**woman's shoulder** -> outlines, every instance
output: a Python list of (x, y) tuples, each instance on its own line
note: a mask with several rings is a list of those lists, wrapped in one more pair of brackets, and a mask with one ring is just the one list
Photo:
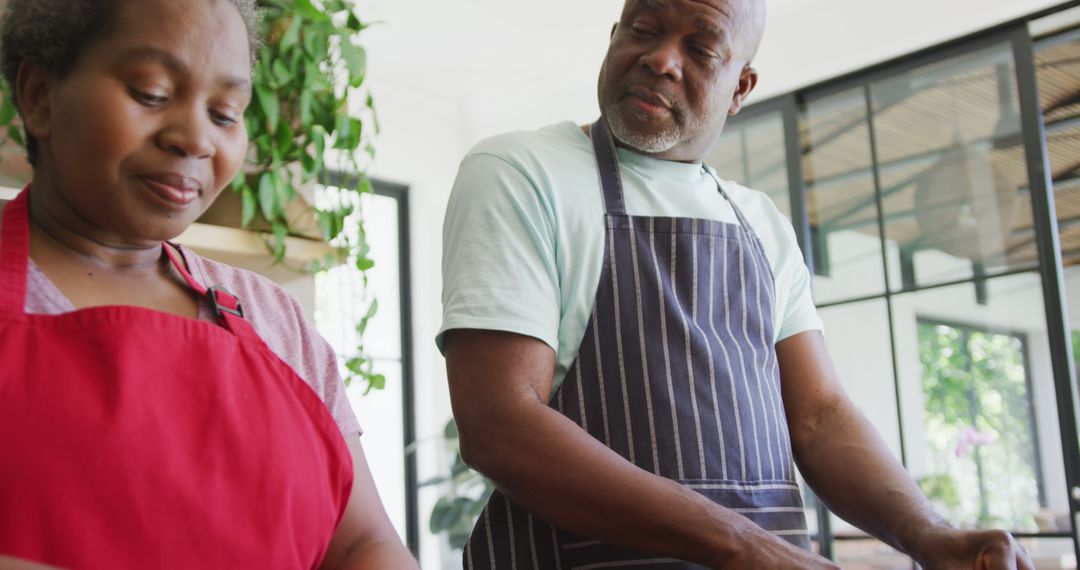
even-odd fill
[(293, 329), (305, 326), (301, 304), (281, 286), (270, 279), (253, 271), (231, 265), (205, 257), (187, 248), (183, 248), (184, 256), (197, 280), (201, 281), (204, 285), (220, 287), (238, 298), (244, 308), (245, 314), (258, 330), (267, 327)]

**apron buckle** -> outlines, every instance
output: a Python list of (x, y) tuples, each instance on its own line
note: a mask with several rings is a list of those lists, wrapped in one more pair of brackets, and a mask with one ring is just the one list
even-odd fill
[(222, 287), (218, 286), (210, 286), (208, 291), (215, 315), (218, 319), (224, 319), (226, 314), (230, 314), (240, 318), (244, 318), (243, 309), (242, 304), (238, 298)]

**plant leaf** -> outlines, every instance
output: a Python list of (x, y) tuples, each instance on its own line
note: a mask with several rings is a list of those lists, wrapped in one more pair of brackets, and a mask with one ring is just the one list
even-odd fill
[(302, 16), (316, 22), (325, 21), (329, 21), (329, 16), (316, 7), (310, 0), (294, 0), (293, 9)]
[(241, 189), (242, 199), (242, 218), (241, 225), (246, 228), (254, 218), (257, 208), (256, 197), (251, 188), (246, 186)]
[(261, 174), (259, 178), (258, 189), (258, 200), (261, 212), (266, 220), (271, 221), (275, 219), (276, 208), (274, 204), (275, 198), (275, 191), (272, 171), (268, 171)]
[(267, 129), (271, 132), (275, 131), (278, 125), (280, 110), (280, 103), (275, 94), (268, 85), (257, 84), (254, 88), (259, 107), (263, 110), (267, 123)]

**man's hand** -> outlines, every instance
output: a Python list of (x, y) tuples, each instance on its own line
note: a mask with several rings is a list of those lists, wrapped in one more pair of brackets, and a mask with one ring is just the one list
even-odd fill
[(1028, 554), (1009, 533), (999, 530), (975, 531), (948, 530), (934, 532), (925, 538), (921, 543), (916, 557), (920, 564), (927, 570), (1034, 570), (1034, 566)]

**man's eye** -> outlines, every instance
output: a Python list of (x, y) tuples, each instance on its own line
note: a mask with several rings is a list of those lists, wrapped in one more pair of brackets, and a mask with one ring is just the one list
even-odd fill
[(716, 59), (719, 57), (713, 50), (698, 46), (690, 48), (692, 52), (703, 59), (710, 60)]
[(655, 35), (655, 31), (650, 28), (645, 27), (637, 25), (631, 27), (631, 30), (636, 34), (642, 36), (650, 36)]
[(134, 89), (130, 89), (131, 96), (137, 101), (142, 104), (151, 107), (155, 107), (165, 103), (167, 101), (167, 97)]

